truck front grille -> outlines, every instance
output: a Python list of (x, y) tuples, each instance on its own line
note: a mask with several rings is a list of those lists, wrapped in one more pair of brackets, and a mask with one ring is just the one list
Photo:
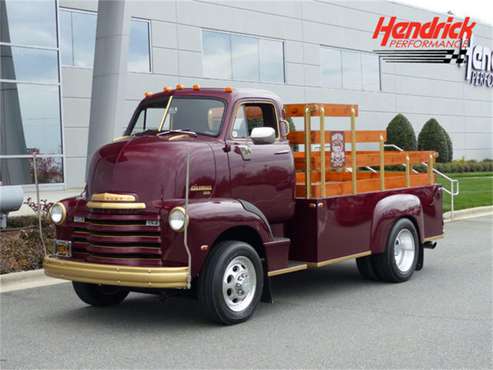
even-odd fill
[(83, 260), (87, 262), (133, 266), (162, 266), (162, 261), (160, 216), (156, 214), (134, 214), (119, 212), (98, 210), (87, 213), (83, 222), (73, 223), (72, 244), (72, 258)]

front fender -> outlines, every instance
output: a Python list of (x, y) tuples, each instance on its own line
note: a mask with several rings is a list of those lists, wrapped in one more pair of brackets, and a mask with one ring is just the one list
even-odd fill
[[(259, 236), (263, 243), (269, 242), (273, 240), (272, 234), (269, 226), (263, 218), (251, 211), (245, 208), (241, 201), (230, 199), (199, 199), (195, 200), (191, 200), (188, 207), (189, 220), (187, 233), (188, 235), (188, 243), (192, 257), (192, 275), (194, 276), (198, 274), (206, 257), (214, 242), (223, 232), (234, 227), (245, 226), (254, 230)], [(182, 261), (186, 262), (186, 253), (183, 243), (183, 233), (174, 233), (170, 228), (167, 232), (175, 234), (172, 248), (167, 248), (163, 259), (170, 261)]]
[(371, 250), (373, 254), (383, 253), (387, 244), (389, 234), (395, 222), (401, 218), (409, 218), (416, 223), (421, 244), (423, 241), (423, 211), (421, 203), (417, 196), (409, 194), (394, 194), (382, 199), (376, 204), (373, 215), (371, 230)]

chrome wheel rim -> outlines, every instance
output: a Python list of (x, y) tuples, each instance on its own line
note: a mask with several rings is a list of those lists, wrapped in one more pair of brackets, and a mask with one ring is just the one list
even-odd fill
[(256, 290), (257, 281), (255, 268), (253, 262), (248, 258), (244, 256), (237, 256), (228, 264), (223, 277), (223, 296), (226, 304), (231, 311), (239, 312), (244, 310), (252, 303)]
[(400, 272), (404, 273), (408, 272), (411, 268), (413, 264), (416, 250), (415, 245), (415, 241), (413, 235), (411, 231), (407, 229), (402, 229), (398, 234), (394, 242), (394, 257), (395, 263)]

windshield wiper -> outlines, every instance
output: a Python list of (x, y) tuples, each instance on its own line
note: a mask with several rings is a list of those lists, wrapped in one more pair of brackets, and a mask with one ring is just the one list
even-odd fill
[(197, 133), (188, 129), (178, 129), (174, 130), (168, 130), (162, 131), (157, 134), (157, 136), (160, 136), (165, 135), (178, 133), (183, 134), (187, 134), (194, 137), (197, 137)]
[(137, 132), (131, 135), (134, 136), (138, 136), (149, 135), (157, 132), (159, 130), (155, 129), (148, 129), (146, 130), (141, 132)]

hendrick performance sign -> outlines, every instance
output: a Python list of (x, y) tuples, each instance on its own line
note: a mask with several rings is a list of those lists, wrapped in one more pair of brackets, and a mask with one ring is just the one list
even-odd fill
[(493, 88), (493, 54), (490, 48), (479, 45), (474, 45), (472, 41), (472, 33), (476, 23), (467, 17), (459, 22), (449, 15), (445, 21), (436, 16), (428, 22), (413, 22), (407, 21), (397, 22), (397, 17), (380, 17), (373, 34), (373, 39), (380, 39), (380, 45), (386, 49), (374, 50), (386, 63), (411, 63), (448, 64), (455, 63), (459, 65), (466, 64), (465, 75), (465, 80), (473, 86)]

